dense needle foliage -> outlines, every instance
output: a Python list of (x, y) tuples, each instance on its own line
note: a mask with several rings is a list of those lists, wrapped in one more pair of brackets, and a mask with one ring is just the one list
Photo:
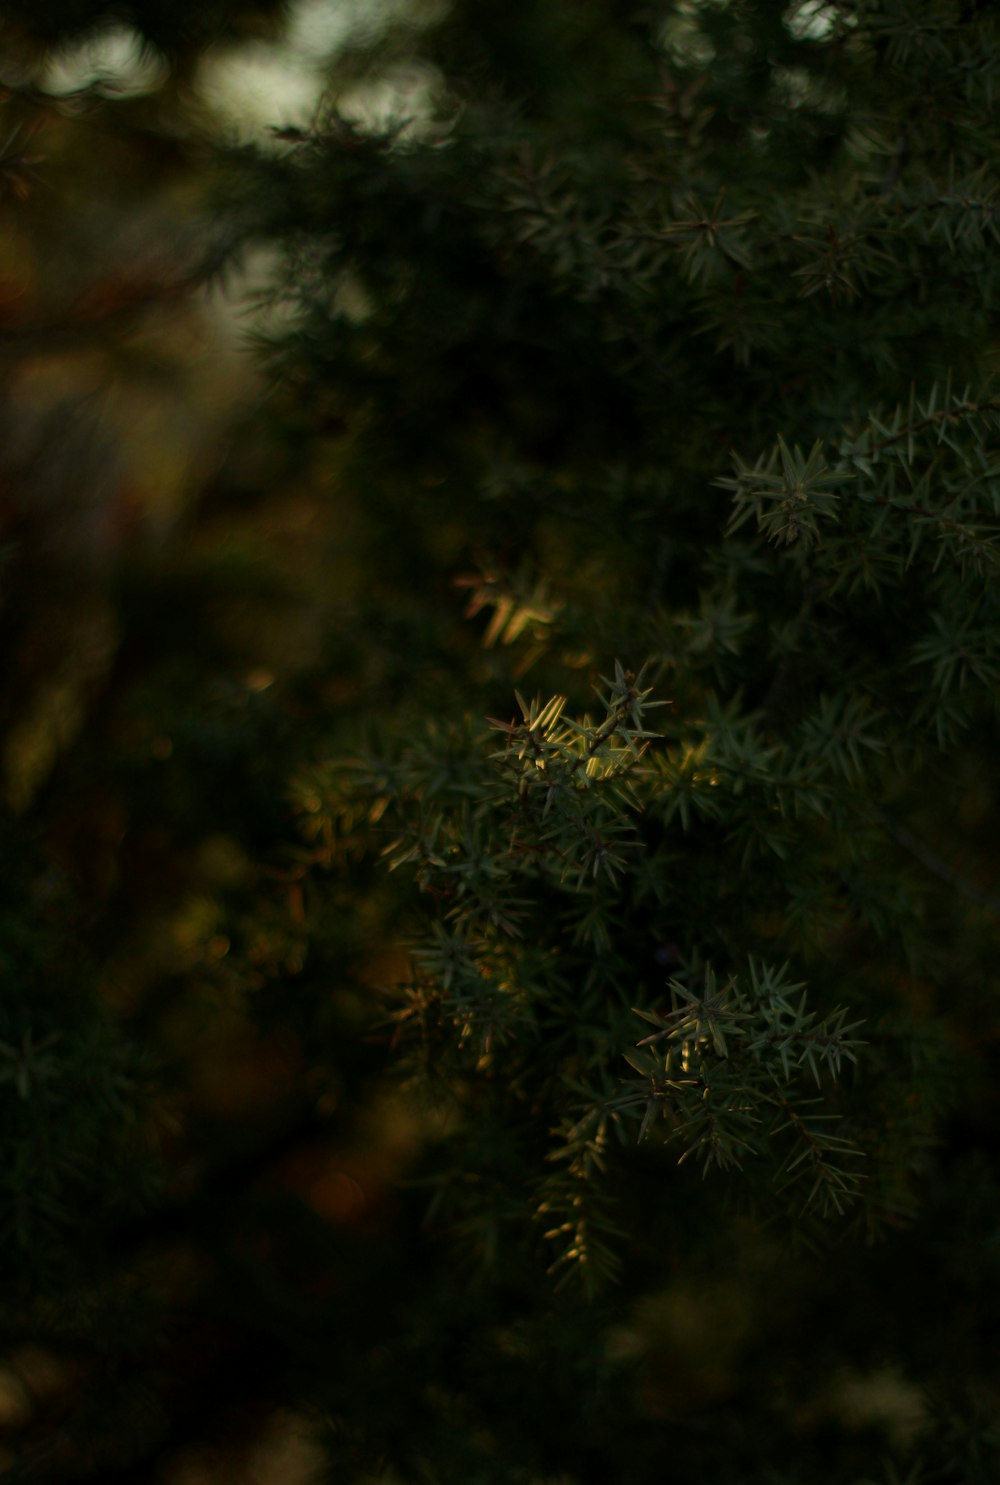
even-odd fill
[[(997, 688), (1000, 681), (1000, 394), (995, 371), (1000, 262), (1000, 25), (991, 7), (944, 0), (458, 3), (346, 49), (315, 125), (218, 152), (212, 267), (264, 245), (272, 255), (255, 350), (268, 375), (283, 478), (322, 485), (328, 510), (309, 645), (241, 752), (228, 725), (220, 768), (202, 740), (186, 762), (188, 812), (203, 806), (258, 864), (225, 893), (226, 988), (275, 1035), (306, 1045), (290, 1138), (317, 1138), (316, 1110), (337, 1090), (343, 1143), (371, 1083), (405, 1099), (411, 1144), (397, 1203), (366, 1231), (304, 1217), (221, 1161), (220, 1189), (241, 1191), (230, 1239), (244, 1278), (203, 1309), (225, 1333), (252, 1331), (266, 1380), (237, 1373), (237, 1401), (292, 1405), (315, 1418), (332, 1479), (544, 1483), (676, 1478), (758, 1485), (967, 1482), (995, 1479), (1000, 1175), (997, 1168)], [(168, 1139), (155, 1157), (135, 1134), (162, 1071), (140, 1061), (163, 1022), (93, 1010), (85, 1029), (60, 1002), (100, 1004), (96, 966), (29, 1017), (15, 996), (1, 1051), (9, 1065), (14, 1330), (87, 1349), (102, 1324), (146, 1364), (149, 1388), (182, 1441), (187, 1414), (157, 1378), (178, 1366), (176, 1248), (211, 1250), (212, 1180), (180, 1197)], [(410, 69), (409, 115), (374, 124), (334, 100)], [(36, 880), (24, 964), (54, 963), (52, 907)], [(140, 1431), (127, 1466), (150, 1480), (167, 1446)], [(120, 1212), (114, 1194), (126, 1179), (143, 1215)], [(129, 1267), (129, 1296), (116, 1289), (109, 1250)], [(114, 1153), (91, 1182), (81, 1177), (98, 1146)], [(80, 1077), (83, 1046), (100, 1076)]]
[[(796, 1210), (792, 1170), (809, 1177), (805, 1202), (875, 1227), (909, 1216), (925, 1150), (945, 1107), (954, 1044), (973, 1029), (984, 991), (954, 992), (959, 961), (982, 954), (993, 928), (931, 850), (910, 833), (915, 822), (936, 839), (992, 735), (996, 653), (997, 400), (989, 388), (996, 237), (991, 133), (992, 22), (923, 30), (907, 11), (730, 6), (624, 19), (554, 7), (543, 19), (446, 23), (437, 42), (448, 60), (473, 38), (482, 50), (412, 134), (369, 140), (336, 118), (269, 167), (295, 328), (274, 347), (288, 381), (346, 426), (340, 478), (357, 481), (375, 513), (385, 589), (400, 584), (419, 550), (428, 581), (467, 560), (471, 616), (488, 611), (482, 711), (524, 675), (539, 690), (501, 723), (468, 726), (469, 678), (442, 684), (430, 717), (416, 649), (410, 665), (417, 716), (398, 706), (400, 742), (373, 746), (361, 768), (307, 781), (301, 801), (327, 839), (355, 848), (366, 808), (389, 861), (421, 889), (414, 966), (398, 1033), (431, 1079), (446, 1078), (463, 1111), (455, 1136), (472, 1164), (498, 1138), (506, 1160), (562, 1162), (597, 1199), (608, 1120), (642, 1104), (665, 1115), (674, 1141), (724, 1167), (767, 1149)], [(809, 1124), (786, 1102), (768, 1057), (829, 1096), (846, 1053), (859, 1070)], [(648, 1096), (618, 1098), (633, 1006), (664, 1029), (637, 1062)], [(521, 40), (536, 65), (517, 97), (485, 68)], [(866, 1025), (860, 1061), (841, 1027), (845, 1000)], [(511, 1220), (533, 1187), (490, 1186)], [(615, 666), (592, 717), (582, 712), (594, 673)], [(779, 987), (786, 974), (810, 984), (810, 1011)], [(807, 1146), (784, 1150), (770, 1110)], [(467, 1192), (479, 1222), (493, 1231), (486, 1197)], [(571, 1253), (587, 1268), (595, 1255), (573, 1230)], [(738, 1029), (744, 1057), (732, 1055), (722, 1028)]]

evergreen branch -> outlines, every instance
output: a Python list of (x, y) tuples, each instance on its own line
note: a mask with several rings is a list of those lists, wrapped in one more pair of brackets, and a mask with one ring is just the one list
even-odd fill
[(966, 418), (970, 418), (985, 412), (1000, 412), (1000, 397), (990, 397), (979, 402), (966, 400), (941, 409), (882, 437), (869, 447), (872, 452), (883, 450), (910, 438), (929, 428), (936, 427), (949, 422), (959, 422)]

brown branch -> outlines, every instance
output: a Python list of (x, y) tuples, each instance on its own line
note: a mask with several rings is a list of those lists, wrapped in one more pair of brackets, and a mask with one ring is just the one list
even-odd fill
[(970, 417), (982, 412), (991, 411), (1000, 412), (1000, 398), (992, 397), (980, 402), (963, 402), (940, 410), (904, 427), (896, 433), (887, 436), (872, 445), (868, 452), (873, 452), (886, 448), (926, 429), (948, 421), (958, 421), (964, 417)]
[(907, 829), (884, 815), (880, 817), (885, 828), (893, 840), (924, 866), (930, 873), (968, 899), (988, 909), (1000, 918), (1000, 898), (982, 890), (957, 872)]

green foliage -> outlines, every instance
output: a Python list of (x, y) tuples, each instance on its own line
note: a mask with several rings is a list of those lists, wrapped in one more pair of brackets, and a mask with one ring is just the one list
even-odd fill
[[(769, 0), (456, 4), (360, 40), (331, 70), (331, 98), (309, 129), (276, 131), (263, 145), (217, 149), (208, 261), (220, 274), (253, 253), (273, 264), (254, 341), (273, 388), (231, 481), (210, 491), (223, 535), (195, 519), (174, 563), (124, 556), (102, 588), (118, 647), (100, 707), (78, 685), (79, 739), (20, 800), (38, 855), (11, 888), (10, 986), (0, 1007), (0, 1102), (7, 1111), (5, 1259), (16, 1271), (10, 1333), (98, 1354), (109, 1314), (119, 1379), (134, 1357), (158, 1400), (220, 1331), (239, 1408), (294, 1406), (317, 1420), (332, 1469), (359, 1479), (577, 1485), (587, 1480), (894, 1482), (958, 1485), (996, 1475), (997, 1171), (996, 1046), (1000, 447), (997, 359), (1000, 26), (992, 7), (949, 0)], [(212, 1119), (214, 1028), (227, 1018), (268, 1063), (265, 1108)], [(178, 1451), (162, 1461), (150, 1426), (132, 1456), (169, 1479), (199, 1431), (188, 1394), (169, 1413)], [(368, 82), (419, 76), (410, 115), (376, 125), (358, 107)], [(77, 885), (65, 908), (84, 946), (59, 958), (45, 887), (58, 860)], [(274, 514), (303, 507), (306, 534), (278, 579)], [(264, 510), (238, 562), (224, 531), (256, 499)], [(49, 569), (30, 552), (9, 562), (25, 602)], [(90, 1456), (39, 1467), (45, 1480), (94, 1477)], [(123, 822), (101, 877), (96, 820)], [(78, 1411), (97, 1417), (96, 1365)], [(166, 1355), (188, 1314), (194, 1339)], [(95, 776), (97, 804), (72, 805)], [(380, 1118), (406, 1133), (363, 1135)]]
[[(986, 770), (996, 734), (997, 494), (995, 133), (988, 122), (997, 72), (996, 20), (986, 8), (899, 5), (594, 7), (575, 29), (567, 6), (480, 27), (459, 8), (419, 46), (444, 72), (424, 122), (407, 134), (358, 128), (334, 114), (279, 161), (259, 161), (262, 229), (287, 252), (281, 294), (295, 321), (270, 347), (283, 376), (345, 427), (338, 478), (359, 491), (379, 530), (391, 522), (422, 572), (466, 587), (485, 645), (413, 707), (414, 672), (348, 768), (333, 758), (302, 780), (297, 798), (336, 872), (373, 850), (394, 873), (410, 973), (387, 989), (397, 1070), (446, 1122), (425, 1178), (434, 1191), (431, 1220), (500, 1282), (536, 1251), (560, 1282), (639, 1284), (648, 1253), (691, 1251), (649, 1185), (688, 1195), (691, 1166), (705, 1173), (702, 1200), (725, 1231), (732, 1202), (757, 1229), (822, 1252), (841, 1242), (862, 1266), (865, 1240), (898, 1238), (919, 1217), (956, 1120), (980, 1117), (978, 1055), (996, 907), (990, 857), (962, 844), (967, 778)], [(387, 606), (408, 573), (383, 551)], [(591, 715), (586, 684), (615, 661)]]

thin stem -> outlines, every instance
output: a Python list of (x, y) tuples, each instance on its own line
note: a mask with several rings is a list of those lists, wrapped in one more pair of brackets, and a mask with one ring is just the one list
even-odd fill
[(883, 814), (882, 822), (892, 839), (925, 867), (929, 872), (968, 899), (986, 908), (1000, 917), (1000, 898), (984, 891), (958, 873), (908, 830)]

